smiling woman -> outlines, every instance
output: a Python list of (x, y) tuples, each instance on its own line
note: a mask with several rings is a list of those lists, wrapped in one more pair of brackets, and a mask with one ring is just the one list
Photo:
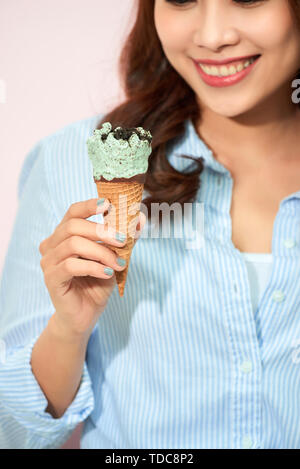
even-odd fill
[[(207, 314), (206, 333), (228, 318), (228, 332), (233, 342), (232, 348), (220, 345), (220, 356), (218, 340), (213, 340), (215, 353), (205, 347), (205, 341), (198, 337), (205, 352), (191, 355), (200, 357), (195, 377), (196, 386), (195, 401), (185, 398), (186, 381), (180, 381), (178, 402), (185, 402), (185, 417), (181, 419), (174, 408), (151, 435), (151, 444), (171, 440), (181, 448), (188, 443), (180, 436), (180, 428), (193, 428), (188, 437), (191, 446), (206, 448), (295, 448), (300, 446), (299, 436), (294, 438), (300, 420), (298, 398), (300, 389), (299, 372), (291, 368), (286, 357), (291, 355), (290, 346), (282, 339), (272, 318), (273, 302), (282, 302), (293, 294), (293, 287), (286, 284), (288, 271), (299, 299), (299, 267), (291, 270), (295, 257), (299, 263), (300, 229), (300, 161), (298, 151), (300, 144), (300, 111), (291, 99), (291, 84), (300, 67), (300, 7), (298, 0), (203, 0), (197, 1), (139, 0), (137, 20), (122, 53), (120, 65), (127, 100), (102, 119), (98, 126), (108, 120), (115, 125), (140, 125), (151, 130), (154, 137), (152, 153), (145, 187), (149, 195), (144, 201), (150, 216), (152, 203), (203, 201), (206, 207), (207, 263), (200, 257), (190, 267), (194, 273), (203, 264), (203, 273), (196, 276), (195, 298), (204, 294), (203, 284), (210, 271), (215, 283), (210, 293), (217, 300), (218, 273), (225, 266), (220, 278), (228, 277), (228, 283), (221, 281), (224, 308), (213, 307), (207, 297), (195, 313), (189, 309), (191, 321), (199, 314), (202, 320)], [(231, 350), (234, 362), (241, 374), (228, 390), (234, 402), (239, 402), (237, 417), (226, 398), (226, 381), (233, 369), (220, 381), (211, 360), (230, 368), (224, 357)], [(293, 305), (285, 305), (287, 329), (280, 334), (300, 335), (299, 317), (292, 326), (300, 306), (298, 299)], [(285, 376), (290, 373), (296, 378), (290, 389), (289, 405), (293, 411), (281, 408)], [(221, 424), (229, 418), (236, 438)], [(232, 282), (235, 289), (227, 303), (225, 292), (230, 291)], [(190, 157), (196, 166), (187, 166), (183, 161)], [(172, 152), (172, 148), (186, 150), (176, 154), (177, 162)], [(206, 375), (202, 359), (208, 364), (210, 372)], [(186, 299), (179, 315), (184, 315), (187, 305)], [(186, 282), (182, 281), (182, 293), (188, 289)], [(250, 338), (251, 327), (259, 333)], [(213, 320), (213, 313), (215, 309), (221, 313)], [(218, 259), (213, 256), (214, 249), (220, 254)], [(264, 357), (264, 366), (256, 354)], [(243, 324), (248, 338), (243, 337)], [(172, 252), (178, 262), (180, 255)], [(219, 336), (215, 329), (212, 338)], [(280, 368), (286, 362), (285, 372)], [(192, 408), (190, 419), (186, 416)], [(286, 285), (284, 293), (280, 286)], [(250, 301), (252, 307), (247, 314)]]
[[(248, 150), (246, 157), (252, 160), (254, 154), (261, 161), (260, 153), (267, 155), (275, 149), (283, 153), (287, 143), (298, 134), (299, 120), (299, 108), (291, 102), (291, 82), (297, 75), (300, 64), (300, 35), (298, 27), (300, 16), (297, 0), (226, 0), (218, 1), (150, 0), (146, 2), (138, 2), (137, 20), (123, 49), (120, 65), (120, 70), (127, 100), (107, 115), (98, 127), (106, 120), (121, 126), (127, 121), (152, 129), (154, 135), (153, 152), (150, 158), (150, 166), (145, 188), (150, 196), (143, 201), (150, 215), (152, 202), (184, 203), (195, 200), (200, 184), (200, 175), (203, 169), (203, 159), (185, 155), (181, 155), (194, 161), (185, 172), (179, 171), (169, 163), (167, 156), (168, 148), (183, 135), (185, 120), (192, 119), (198, 134), (214, 153), (216, 160), (221, 147), (225, 164), (225, 155), (231, 155), (232, 164), (226, 168), (232, 170), (237, 157), (236, 152), (242, 142)], [(265, 137), (280, 130), (284, 127), (286, 138), (279, 150), (278, 142), (266, 142)], [(268, 113), (273, 116), (268, 126), (254, 132), (253, 123)], [(235, 63), (240, 56), (258, 58), (253, 64), (249, 61)], [(200, 66), (208, 62), (214, 65), (210, 67)], [(279, 116), (275, 125), (274, 116)]]

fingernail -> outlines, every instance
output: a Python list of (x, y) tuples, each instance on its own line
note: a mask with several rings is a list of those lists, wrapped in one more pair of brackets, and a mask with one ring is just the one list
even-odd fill
[(126, 235), (122, 233), (116, 233), (116, 240), (123, 243), (126, 239)]
[(108, 268), (108, 267), (104, 269), (104, 273), (108, 275), (112, 275), (114, 271), (113, 270), (112, 268)]
[(104, 204), (105, 200), (105, 198), (102, 198), (97, 200), (97, 205), (98, 207)]
[(119, 257), (117, 259), (118, 266), (119, 265), (123, 267), (126, 265), (126, 260)]

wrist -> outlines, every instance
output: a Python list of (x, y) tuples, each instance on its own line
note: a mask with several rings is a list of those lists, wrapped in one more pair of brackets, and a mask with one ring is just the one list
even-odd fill
[(52, 337), (66, 344), (77, 345), (81, 345), (86, 346), (88, 342), (90, 336), (89, 332), (82, 333), (78, 333), (70, 330), (57, 314), (56, 311), (51, 317), (48, 322), (47, 328), (49, 331)]

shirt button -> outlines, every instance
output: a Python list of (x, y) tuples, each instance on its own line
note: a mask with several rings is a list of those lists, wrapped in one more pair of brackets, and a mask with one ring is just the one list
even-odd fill
[(285, 241), (284, 239), (284, 246), (289, 249), (295, 247), (296, 243), (294, 240), (290, 239), (286, 239)]
[(243, 438), (242, 445), (244, 449), (249, 449), (251, 448), (253, 443), (252, 442), (251, 438), (248, 436), (246, 436)]
[(279, 303), (280, 302), (282, 302), (285, 298), (285, 294), (280, 290), (276, 290), (273, 294), (273, 300)]
[(249, 361), (245, 361), (241, 364), (240, 368), (242, 372), (246, 373), (250, 373), (252, 370), (252, 363)]

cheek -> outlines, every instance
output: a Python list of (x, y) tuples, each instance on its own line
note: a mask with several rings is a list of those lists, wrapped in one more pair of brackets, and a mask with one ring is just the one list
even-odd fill
[(281, 47), (286, 47), (287, 43), (295, 36), (295, 25), (286, 1), (279, 3), (277, 8), (272, 8), (257, 17), (255, 22), (251, 22), (251, 29), (249, 29), (249, 35), (261, 49), (261, 50), (266, 52), (270, 51), (270, 52)]
[(178, 52), (184, 49), (187, 43), (188, 39), (187, 29), (183, 27), (182, 19), (176, 15), (170, 14), (170, 11), (163, 11), (163, 9), (159, 10), (157, 9), (154, 13), (154, 17), (156, 30), (164, 50), (167, 50), (171, 52)]

